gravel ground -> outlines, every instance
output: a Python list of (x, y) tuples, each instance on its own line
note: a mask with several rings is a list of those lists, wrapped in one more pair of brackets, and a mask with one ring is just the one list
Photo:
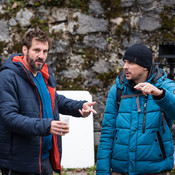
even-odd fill
[(80, 173), (76, 172), (67, 172), (66, 171), (67, 175), (91, 175), (89, 173), (85, 172), (78, 172)]
[[(64, 175), (96, 175), (91, 173), (85, 172), (78, 172), (72, 171), (68, 171), (61, 174)], [(59, 175), (56, 173), (54, 173), (54, 175)], [(1, 171), (0, 174), (1, 175), (2, 175)]]
[[(95, 175), (96, 174), (95, 171), (95, 167), (90, 167), (92, 168), (82, 169), (62, 169), (62, 175)], [(56, 173), (54, 173), (54, 175), (59, 175)]]
[(75, 170), (70, 171), (72, 170), (63, 171), (65, 170), (62, 171), (62, 175), (95, 175), (95, 173), (96, 175), (95, 170), (91, 170), (87, 169), (89, 170), (83, 169), (79, 169), (81, 170), (77, 169)]

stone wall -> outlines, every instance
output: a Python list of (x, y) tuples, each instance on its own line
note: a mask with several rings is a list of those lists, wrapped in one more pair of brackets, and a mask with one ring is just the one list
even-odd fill
[(48, 63), (52, 68), (53, 72), (56, 77), (57, 85), (57, 90), (86, 90), (90, 92), (97, 103), (95, 107), (98, 113), (94, 118), (95, 143), (98, 144), (107, 95), (110, 88), (115, 82), (115, 78), (122, 69), (123, 64), (122, 57), (125, 50), (130, 46), (136, 43), (144, 43), (152, 50), (155, 60), (161, 61), (158, 57), (159, 45), (165, 40), (175, 40), (175, 0), (84, 0), (42, 0), (38, 1), (32, 0), (27, 1), (25, 0), (0, 0), (0, 66), (12, 53), (21, 52), (21, 38), (25, 32), (31, 28), (40, 28), (47, 31), (52, 40), (52, 47), (48, 59)]

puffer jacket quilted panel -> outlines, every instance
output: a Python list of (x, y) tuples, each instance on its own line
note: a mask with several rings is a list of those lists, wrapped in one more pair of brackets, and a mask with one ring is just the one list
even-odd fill
[[(116, 83), (110, 90), (108, 96), (106, 106), (105, 113), (103, 121), (102, 130), (99, 147), (98, 146), (97, 163), (97, 175), (110, 175), (112, 171), (124, 173), (128, 173), (131, 175), (143, 174), (148, 173), (156, 173), (161, 171), (170, 170), (173, 168), (173, 160), (174, 146), (172, 136), (170, 129), (170, 124), (175, 117), (175, 109), (173, 105), (175, 101), (175, 96), (173, 92), (175, 88), (174, 82), (168, 79), (166, 79), (166, 76), (160, 78), (155, 86), (163, 88), (165, 92), (165, 96), (160, 100), (156, 100), (150, 95), (147, 97), (143, 95), (136, 96), (122, 99), (120, 105), (119, 112), (117, 106), (116, 95), (117, 91), (117, 87), (124, 87), (123, 95), (139, 94), (141, 92), (124, 85), (128, 83), (125, 79), (125, 84), (119, 85), (119, 80), (117, 77)], [(163, 109), (169, 108), (171, 111), (166, 112), (167, 120), (164, 127), (163, 119), (160, 107), (163, 102), (164, 104)], [(167, 100), (169, 97), (169, 101)]]

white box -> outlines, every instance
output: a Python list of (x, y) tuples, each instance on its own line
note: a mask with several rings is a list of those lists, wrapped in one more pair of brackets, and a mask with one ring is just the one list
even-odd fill
[[(61, 165), (65, 168), (86, 168), (94, 166), (94, 141), (93, 120), (93, 115), (92, 113), (86, 118), (80, 118), (69, 116), (70, 117), (69, 124), (70, 128), (69, 133), (62, 137), (62, 156)], [(68, 98), (69, 98), (76, 100), (87, 100), (88, 102), (92, 102), (92, 97), (88, 91), (57, 91), (57, 93), (63, 95)], [(60, 115), (60, 118), (65, 116), (64, 115)]]

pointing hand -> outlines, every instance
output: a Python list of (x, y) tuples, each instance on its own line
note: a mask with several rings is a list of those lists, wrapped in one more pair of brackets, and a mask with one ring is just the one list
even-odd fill
[(97, 103), (95, 102), (90, 102), (92, 103), (87, 102), (83, 104), (83, 106), (82, 110), (79, 109), (80, 114), (84, 117), (85, 117), (89, 116), (92, 111), (95, 115), (96, 114), (98, 113), (91, 107), (93, 106)]

